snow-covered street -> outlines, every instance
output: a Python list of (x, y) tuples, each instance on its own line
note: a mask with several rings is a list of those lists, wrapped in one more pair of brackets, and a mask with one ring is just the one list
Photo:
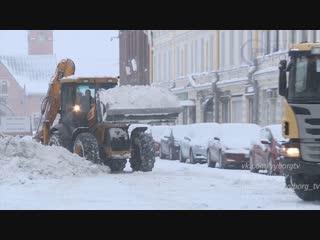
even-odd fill
[(94, 176), (70, 176), (59, 179), (38, 179), (21, 184), (15, 183), (0, 183), (0, 209), (110, 209), (114, 210), (123, 209), (129, 210), (142, 209), (148, 209), (152, 210), (163, 209), (193, 210), (222, 209), (320, 209), (320, 202), (304, 202), (295, 195), (292, 189), (285, 188), (283, 176), (271, 176), (251, 173), (247, 170), (228, 170), (208, 168), (205, 164), (201, 165), (184, 164), (177, 161), (163, 160), (157, 158), (154, 170), (148, 173), (138, 172), (132, 173), (128, 163), (124, 172), (112, 174), (108, 172), (98, 174)]

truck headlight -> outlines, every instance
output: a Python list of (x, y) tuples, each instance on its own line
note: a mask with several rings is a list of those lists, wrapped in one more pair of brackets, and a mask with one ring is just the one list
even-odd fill
[(293, 147), (285, 148), (284, 146), (282, 149), (282, 152), (285, 156), (290, 157), (296, 157), (294, 158), (300, 157), (300, 152), (299, 148)]
[(80, 106), (79, 105), (75, 105), (73, 109), (74, 112), (79, 112), (80, 110)]

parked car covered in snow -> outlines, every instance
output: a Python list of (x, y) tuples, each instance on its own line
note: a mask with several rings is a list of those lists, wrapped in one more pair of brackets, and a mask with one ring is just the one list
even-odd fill
[(186, 132), (184, 138), (180, 140), (180, 147), (179, 158), (180, 162), (186, 162), (187, 159), (190, 159), (190, 164), (194, 164), (198, 162), (207, 162), (208, 145), (209, 141), (216, 135), (219, 127), (219, 123), (197, 123), (189, 125), (191, 130)]
[(164, 125), (160, 125), (158, 126), (151, 126), (150, 128), (150, 132), (153, 138), (155, 145), (155, 152), (156, 156), (159, 156), (160, 154), (160, 147), (161, 137), (164, 133), (170, 126)]
[(279, 168), (280, 160), (280, 153), (281, 145), (287, 141), (282, 137), (282, 128), (280, 123), (275, 125), (271, 125), (263, 127), (260, 131), (259, 141), (253, 143), (252, 150), (250, 154), (250, 159), (249, 164), (251, 172), (257, 172), (260, 170), (267, 170), (267, 174), (271, 175), (276, 174), (280, 174), (280, 166)]
[(171, 160), (175, 160), (179, 159), (180, 143), (181, 141), (190, 130), (191, 125), (175, 125), (173, 126), (168, 126), (168, 128), (164, 133), (161, 138), (160, 149), (160, 158), (166, 158)]
[(208, 162), (208, 167), (215, 167), (216, 163), (219, 163), (219, 168), (235, 167), (239, 167), (244, 168), (248, 167), (249, 161), (249, 154), (251, 150), (252, 142), (257, 140), (259, 136), (259, 132), (261, 128), (257, 124), (237, 123), (225, 123), (220, 125), (218, 134), (215, 135), (213, 139), (209, 141)]

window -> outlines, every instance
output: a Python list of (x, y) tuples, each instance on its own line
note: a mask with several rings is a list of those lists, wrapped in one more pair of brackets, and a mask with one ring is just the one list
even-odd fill
[(274, 33), (275, 37), (274, 35), (274, 42), (273, 46), (274, 44), (273, 51), (274, 52), (275, 52), (279, 51), (279, 30), (275, 30)]
[(200, 64), (201, 68), (200, 69), (201, 72), (204, 72), (204, 39), (201, 39), (201, 49)]
[(248, 100), (248, 121), (249, 123), (253, 123), (254, 122), (253, 119), (254, 121), (253, 116), (254, 111), (253, 106), (253, 97), (249, 97)]
[(198, 72), (199, 71), (198, 62), (198, 42), (199, 41), (195, 40), (195, 72)]
[(241, 65), (243, 61), (242, 53), (244, 44), (243, 37), (243, 30), (238, 30), (239, 38), (239, 65)]
[(178, 47), (176, 49), (176, 62), (177, 70), (176, 77), (179, 77), (180, 75), (180, 51)]
[(302, 37), (301, 42), (307, 42), (308, 40), (308, 30), (302, 30)]
[(206, 102), (206, 103), (204, 107), (204, 122), (213, 122), (213, 98), (212, 98), (210, 99)]
[(233, 50), (234, 48), (233, 43), (234, 45), (234, 35), (232, 30), (230, 30), (230, 33), (229, 38), (230, 36), (229, 45), (230, 43), (229, 50), (229, 58), (230, 66), (231, 68), (234, 64), (234, 60), (233, 62), (234, 59), (233, 54), (234, 54)]
[(195, 71), (195, 67), (194, 52), (194, 41), (192, 41), (191, 44), (191, 52), (190, 50), (191, 54), (191, 72), (194, 73)]
[(0, 82), (0, 94), (3, 95), (7, 95), (8, 93), (8, 85), (7, 81), (3, 80), (1, 81)]
[(214, 70), (214, 35), (212, 35), (210, 36), (209, 51), (209, 70), (212, 71)]
[(220, 45), (221, 45), (220, 52), (220, 69), (223, 69), (225, 65), (224, 66), (225, 54), (225, 32), (221, 32)]
[(232, 100), (232, 122), (235, 123), (241, 123), (242, 121), (242, 97), (233, 97)]
[(221, 107), (223, 108), (221, 108), (222, 114), (221, 113), (222, 119), (222, 123), (228, 123), (229, 121), (229, 114), (230, 116), (229, 111), (230, 111), (229, 104), (229, 98), (222, 98), (221, 102), (222, 101)]
[(168, 79), (171, 80), (173, 79), (171, 79), (172, 75), (172, 54), (171, 50), (169, 50), (169, 54), (168, 65)]
[(184, 75), (187, 75), (189, 71), (187, 70), (189, 70), (188, 67), (188, 60), (189, 60), (188, 56), (189, 58), (188, 53), (188, 46), (186, 43), (184, 46), (184, 57), (185, 61), (184, 64), (185, 62), (184, 71)]
[(46, 40), (46, 33), (42, 31), (40, 32), (38, 32), (38, 36), (37, 37), (39, 41), (43, 41)]
[(270, 48), (271, 50), (270, 43), (270, 31), (267, 30), (263, 32), (263, 36), (264, 54), (266, 55), (270, 53)]

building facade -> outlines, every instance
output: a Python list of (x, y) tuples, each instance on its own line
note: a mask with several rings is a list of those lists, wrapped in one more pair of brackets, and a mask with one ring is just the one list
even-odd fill
[(140, 30), (119, 30), (119, 56), (120, 61), (119, 65), (120, 77), (120, 85), (149, 85), (149, 56), (150, 52), (147, 34), (146, 31)]
[(282, 109), (283, 99), (278, 94), (278, 64), (281, 59), (287, 59), (288, 44), (320, 39), (320, 30), (314, 30), (150, 30), (152, 38), (151, 44), (152, 60), (152, 85), (169, 89), (178, 97), (183, 108), (177, 123), (182, 124), (188, 124), (198, 122), (218, 122), (223, 123), (227, 122), (254, 123), (264, 126), (264, 125), (280, 123), (282, 118)]
[[(0, 116), (8, 115), (25, 116), (29, 116), (33, 119), (39, 118), (42, 101), (46, 95), (46, 94), (51, 77), (54, 75), (57, 63), (55, 55), (53, 55), (53, 35), (52, 31), (44, 30), (30, 30), (28, 33), (28, 55), (2, 55), (0, 52)], [(38, 124), (34, 122), (33, 124), (34, 128)]]

